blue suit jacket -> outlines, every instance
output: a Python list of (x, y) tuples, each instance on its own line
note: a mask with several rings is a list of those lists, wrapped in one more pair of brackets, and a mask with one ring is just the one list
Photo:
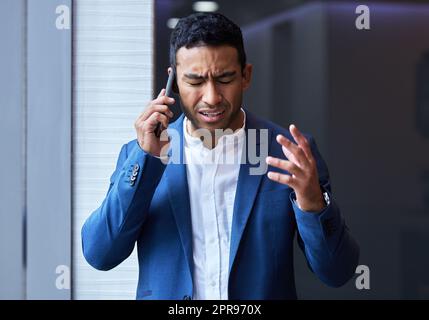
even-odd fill
[[(134, 140), (123, 146), (119, 156), (116, 169), (111, 177), (109, 190), (102, 204), (87, 220), (82, 229), (83, 254), (90, 265), (101, 270), (108, 270), (118, 265), (129, 256), (137, 242), (139, 264), (139, 278), (136, 299), (180, 299), (192, 297), (193, 293), (192, 273), (193, 267), (191, 216), (185, 163), (164, 165), (159, 159), (144, 152)], [(331, 194), (331, 203), (319, 214), (302, 212), (292, 200), (294, 195), (293, 190), (287, 186), (269, 180), (266, 175), (249, 175), (249, 168), (260, 166), (246, 161), (240, 169), (234, 205), (230, 252), (229, 299), (296, 299), (293, 262), (293, 241), (295, 234), (311, 269), (328, 286), (341, 286), (353, 276), (358, 263), (359, 249), (349, 232)], [(270, 122), (260, 119), (246, 111), (246, 135), (249, 129), (268, 129), (268, 151), (271, 156), (285, 158), (280, 146), (274, 138), (280, 133), (293, 140), (288, 131)], [(318, 151), (313, 139), (307, 135), (316, 159), (321, 187), (330, 194), (328, 170)], [(183, 150), (182, 116), (168, 127), (179, 135), (171, 140), (172, 149)], [(263, 140), (257, 139), (257, 149), (263, 144)], [(270, 166), (269, 170), (280, 171)], [(136, 178), (132, 182), (133, 171)]]

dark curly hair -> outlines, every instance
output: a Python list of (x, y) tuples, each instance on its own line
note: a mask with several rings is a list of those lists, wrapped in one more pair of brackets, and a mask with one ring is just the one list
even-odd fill
[(172, 33), (170, 39), (170, 64), (175, 70), (176, 66), (176, 52), (182, 47), (191, 48), (199, 46), (214, 46), (229, 45), (237, 49), (238, 54), (238, 58), (242, 71), (246, 63), (246, 56), (243, 43), (243, 39), (241, 30), (236, 24), (220, 13), (195, 13), (180, 19)]

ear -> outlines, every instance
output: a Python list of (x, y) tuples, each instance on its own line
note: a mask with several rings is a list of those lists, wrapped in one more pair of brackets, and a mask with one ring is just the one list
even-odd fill
[(245, 90), (249, 87), (250, 87), (252, 75), (253, 67), (253, 65), (247, 63), (244, 68), (242, 74), (242, 86), (243, 90)]

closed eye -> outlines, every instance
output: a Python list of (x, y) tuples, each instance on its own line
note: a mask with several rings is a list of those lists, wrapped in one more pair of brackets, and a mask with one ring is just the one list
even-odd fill
[(189, 85), (194, 86), (198, 86), (202, 84), (202, 82), (194, 83), (190, 83), (188, 82)]

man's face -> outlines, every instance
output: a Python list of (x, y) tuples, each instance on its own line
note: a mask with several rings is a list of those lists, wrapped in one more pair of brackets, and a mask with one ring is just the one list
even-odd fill
[(242, 126), (242, 119), (240, 110), (242, 102), (243, 91), (249, 87), (251, 75), (252, 66), (247, 64), (242, 73), (237, 50), (233, 47), (225, 45), (216, 47), (210, 46), (205, 46), (195, 47), (188, 49), (184, 47), (180, 48), (176, 54), (176, 60), (177, 80), (182, 108), (186, 116), (191, 122), (195, 129), (205, 128), (212, 132), (216, 129), (223, 129), (230, 128), (234, 130)]

